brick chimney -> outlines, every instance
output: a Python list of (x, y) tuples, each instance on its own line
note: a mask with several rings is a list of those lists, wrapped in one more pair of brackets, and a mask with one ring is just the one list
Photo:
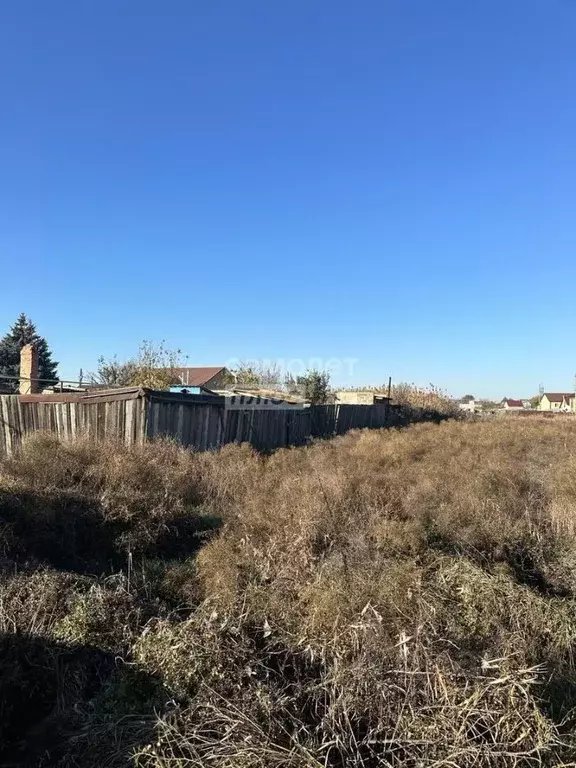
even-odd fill
[(38, 351), (34, 344), (28, 344), (22, 348), (20, 356), (20, 375), (19, 390), (20, 394), (31, 394), (39, 392), (38, 371)]

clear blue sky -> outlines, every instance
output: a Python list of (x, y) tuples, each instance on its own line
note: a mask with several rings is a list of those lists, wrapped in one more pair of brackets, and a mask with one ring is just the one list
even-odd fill
[(293, 0), (278, 3), (262, 0), (65, 0), (4, 2), (0, 15), (0, 333), (23, 311), (31, 315), (61, 362), (60, 375), (74, 378), (79, 367), (93, 370), (98, 355), (131, 355), (144, 337), (184, 349), (191, 364), (217, 365), (233, 358), (358, 358), (352, 377), (338, 375), (336, 383), (380, 382), (387, 377), (441, 385), (457, 395), (528, 396), (544, 381), (548, 389), (570, 389), (576, 365), (576, 3), (571, 0)]

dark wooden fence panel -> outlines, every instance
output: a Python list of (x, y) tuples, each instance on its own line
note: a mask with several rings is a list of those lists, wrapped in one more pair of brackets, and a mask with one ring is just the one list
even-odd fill
[(336, 427), (338, 411), (338, 406), (334, 405), (317, 405), (309, 407), (310, 417), (310, 433), (312, 437), (324, 437), (332, 435), (336, 432)]
[(198, 450), (207, 450), (221, 446), (224, 441), (224, 419), (222, 406), (210, 404), (203, 405), (197, 403), (189, 404), (179, 401), (158, 400), (152, 399), (147, 403), (147, 416), (146, 435), (147, 439), (166, 437), (174, 438), (185, 446), (194, 448)]
[(385, 405), (338, 405), (314, 406), (302, 409), (245, 409), (227, 408), (221, 398), (203, 398), (133, 389), (122, 393), (87, 397), (38, 398), (9, 395), (0, 396), (0, 455), (11, 454), (25, 435), (38, 430), (50, 431), (65, 440), (84, 436), (90, 439), (117, 438), (130, 445), (141, 444), (146, 440), (164, 437), (173, 438), (183, 445), (200, 451), (218, 448), (227, 443), (250, 443), (259, 451), (268, 452), (281, 447), (304, 445), (313, 438), (328, 438), (356, 428), (377, 428), (404, 423), (406, 417), (398, 411)]
[(387, 404), (377, 405), (373, 405), (370, 409), (370, 419), (369, 428), (382, 428), (388, 425), (389, 421), (389, 407)]
[(371, 406), (361, 406), (345, 404), (338, 406), (336, 429), (336, 434), (343, 434), (351, 429), (355, 428), (357, 426), (355, 416), (355, 412), (357, 408), (366, 408)]
[(293, 410), (288, 413), (287, 420), (287, 444), (295, 446), (305, 445), (310, 439), (312, 426), (312, 417), (311, 408), (299, 410)]
[(285, 410), (265, 410), (255, 411), (254, 430), (254, 439), (253, 444), (258, 450), (265, 451), (270, 451), (279, 448), (288, 446), (287, 434), (289, 419), (289, 409)]
[(224, 415), (225, 419), (224, 443), (236, 442), (234, 443), (251, 442), (253, 431), (253, 416), (255, 412), (252, 408), (247, 410), (226, 410)]

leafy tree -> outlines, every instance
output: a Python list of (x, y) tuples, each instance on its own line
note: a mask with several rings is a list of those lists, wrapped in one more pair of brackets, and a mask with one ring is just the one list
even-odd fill
[(105, 386), (139, 386), (154, 389), (167, 389), (171, 386), (180, 382), (175, 371), (181, 364), (181, 350), (170, 350), (165, 347), (164, 342), (157, 344), (146, 340), (141, 343), (137, 356), (121, 362), (116, 356), (108, 359), (99, 357), (97, 371), (90, 375), (90, 383)]
[(274, 364), (266, 365), (258, 362), (248, 361), (240, 361), (236, 369), (232, 372), (234, 376), (236, 386), (250, 388), (281, 389), (282, 378), (280, 368)]
[(296, 381), (301, 394), (312, 405), (324, 404), (328, 401), (329, 387), (329, 373), (315, 370), (309, 370), (302, 376), (298, 376)]
[(107, 359), (102, 356), (98, 359), (98, 366), (96, 371), (88, 376), (91, 384), (113, 387), (118, 386), (130, 386), (133, 378), (136, 372), (136, 361), (131, 359), (126, 361), (120, 361), (117, 356)]
[(285, 376), (284, 383), (284, 388), (287, 393), (293, 395), (299, 395), (301, 394), (299, 386), (297, 380), (292, 373), (288, 372)]
[(52, 359), (52, 353), (46, 340), (38, 334), (35, 324), (22, 312), (8, 332), (0, 341), (0, 375), (15, 377), (14, 379), (0, 379), (3, 388), (18, 392), (19, 387), (20, 353), (23, 347), (28, 344), (34, 344), (38, 352), (38, 376), (41, 381), (38, 385), (42, 388), (58, 382), (57, 370), (58, 363)]
[(536, 409), (539, 405), (542, 398), (541, 395), (536, 395), (530, 398), (530, 403), (532, 407), (532, 408)]
[(240, 362), (237, 368), (232, 371), (235, 380), (234, 382), (236, 386), (250, 388), (258, 388), (260, 385), (260, 379), (257, 371), (253, 365), (249, 363)]

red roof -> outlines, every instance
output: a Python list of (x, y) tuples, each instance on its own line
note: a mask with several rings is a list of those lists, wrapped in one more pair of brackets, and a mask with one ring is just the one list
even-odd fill
[(520, 400), (510, 399), (505, 399), (505, 403), (510, 407), (522, 408), (524, 403)]
[(187, 386), (203, 386), (221, 372), (227, 369), (223, 366), (216, 367), (186, 367), (173, 369), (174, 374), (180, 378), (182, 385)]
[(565, 398), (568, 402), (575, 396), (574, 393), (544, 393), (550, 402), (562, 402)]

